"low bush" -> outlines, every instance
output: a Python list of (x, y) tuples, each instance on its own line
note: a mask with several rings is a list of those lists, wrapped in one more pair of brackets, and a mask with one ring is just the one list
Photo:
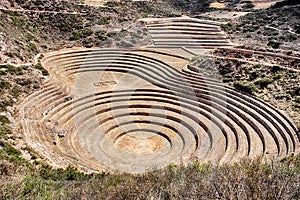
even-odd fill
[(275, 49), (279, 48), (279, 47), (282, 43), (279, 41), (274, 40), (270, 40), (267, 45), (268, 46), (269, 46)]
[(44, 68), (40, 62), (38, 62), (35, 66), (35, 68), (41, 71), (43, 76), (48, 76), (49, 74), (49, 72)]
[(20, 87), (16, 86), (14, 86), (10, 91), (10, 95), (14, 97), (15, 98), (16, 98), (22, 93), (22, 89)]
[(9, 124), (10, 123), (9, 119), (5, 116), (4, 115), (0, 115), (0, 121), (2, 125)]
[(53, 169), (47, 165), (42, 165), (41, 169), (39, 170), (39, 174), (43, 179), (56, 181), (67, 180), (86, 180), (93, 176), (91, 174), (87, 174), (81, 173), (71, 166), (69, 166), (65, 169)]
[(85, 29), (81, 30), (81, 37), (84, 38), (92, 35), (93, 34), (93, 30), (92, 30), (89, 28), (83, 28)]
[(298, 36), (295, 34), (288, 33), (287, 35), (286, 33), (286, 37), (288, 41), (293, 41), (298, 39)]
[(259, 72), (256, 70), (254, 70), (250, 72), (249, 77), (250, 81), (254, 80), (255, 79), (259, 76)]
[(293, 105), (294, 109), (300, 109), (300, 104), (298, 103), (294, 103)]
[(0, 78), (0, 89), (10, 89), (11, 88), (11, 84), (8, 82), (4, 80), (1, 80)]
[(21, 67), (16, 67), (12, 65), (8, 64), (7, 65), (3, 65), (0, 67), (4, 70), (2, 71), (5, 71), (5, 74), (8, 73), (12, 75), (21, 75), (25, 74), (23, 72), (23, 68)]
[[(5, 143), (3, 148), (4, 149), (0, 150), (1, 151), (3, 152), (0, 152), (1, 155), (1, 153), (4, 154), (2, 153), (6, 154), (4, 156), (8, 159), (15, 162), (19, 162), (23, 160), (24, 160), (21, 155), (21, 152), (16, 149), (12, 146), (6, 143)], [(2, 154), (1, 158), (3, 156)]]
[(274, 73), (278, 72), (279, 71), (283, 70), (283, 68), (279, 66), (275, 65), (271, 67), (271, 72)]
[(250, 82), (240, 81), (236, 82), (235, 81), (234, 86), (235, 88), (243, 92), (250, 93), (248, 94), (253, 94), (253, 93), (258, 91), (258, 90), (256, 86), (256, 85)]
[(8, 135), (12, 134), (12, 131), (4, 125), (9, 123), (9, 121), (6, 121), (4, 124), (2, 121), (2, 125), (0, 127), (0, 136), (5, 139)]
[(262, 89), (266, 87), (273, 82), (273, 80), (269, 78), (261, 78), (257, 80), (253, 83), (258, 86)]
[(110, 18), (106, 16), (105, 16), (101, 17), (101, 18), (99, 22), (100, 25), (105, 25), (110, 23)]

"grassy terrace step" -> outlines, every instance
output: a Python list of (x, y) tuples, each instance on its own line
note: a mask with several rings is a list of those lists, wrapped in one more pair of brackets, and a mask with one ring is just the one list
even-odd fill
[[(204, 50), (208, 51), (220, 47), (220, 45), (214, 46), (206, 46), (202, 45), (201, 47), (201, 45), (195, 46), (186, 46), (188, 47), (177, 45), (179, 46), (166, 44), (164, 45), (158, 45), (148, 46), (151, 47), (153, 49), (157, 48), (158, 49), (167, 49), (174, 50), (174, 51), (178, 49), (178, 48), (182, 48), (183, 47), (191, 51)], [(225, 45), (221, 45), (221, 47), (230, 47), (234, 45), (227, 44)], [(197, 53), (192, 52), (195, 54)]]
[(157, 48), (172, 49), (180, 47), (185, 47), (189, 49), (210, 49), (208, 50), (214, 49), (220, 47), (228, 47), (233, 46), (227, 43), (221, 44), (223, 43), (215, 44), (204, 44), (204, 43), (202, 44), (171, 44), (155, 44), (155, 46), (151, 46), (151, 48)]
[[(200, 39), (209, 40), (218, 39), (216, 40), (221, 39), (226, 39), (226, 37), (225, 36), (220, 34), (212, 35), (195, 35), (197, 36), (192, 35), (182, 34), (180, 37), (180, 39)], [(178, 33), (175, 33), (171, 34), (153, 34), (152, 37), (154, 39), (178, 39)]]
[(216, 28), (205, 28), (195, 27), (173, 26), (164, 26), (162, 27), (147, 27), (147, 28), (150, 32), (151, 33), (157, 31), (168, 31), (166, 30), (174, 31), (178, 31), (178, 32), (182, 31), (199, 32), (220, 32), (220, 29)]
[(191, 30), (183, 29), (179, 30), (177, 29), (173, 29), (165, 28), (167, 29), (159, 30), (155, 29), (149, 30), (149, 31), (151, 35), (162, 34), (176, 34), (176, 33), (180, 35), (187, 35), (198, 36), (202, 36), (209, 35), (207, 36), (214, 35), (220, 35), (220, 32), (218, 31), (214, 31), (196, 30)]
[(203, 41), (199, 42), (196, 41), (192, 42), (185, 42), (173, 41), (157, 42), (154, 39), (154, 44), (157, 45), (163, 45), (167, 46), (167, 45), (171, 46), (175, 46), (194, 47), (202, 47), (203, 45), (203, 49), (205, 47), (210, 47), (215, 46), (215, 48), (219, 46), (226, 46), (229, 44), (223, 41), (217, 42), (212, 43)]
[(148, 25), (148, 28), (153, 28), (170, 27), (176, 27), (181, 28), (179, 27), (192, 28), (196, 28), (208, 30), (212, 29), (216, 29), (220, 30), (220, 27), (216, 25), (210, 25), (195, 23), (162, 23), (160, 24), (152, 24)]
[(186, 41), (182, 42), (183, 39), (179, 37), (177, 38), (168, 38), (160, 39), (162, 38), (152, 40), (156, 43), (174, 43), (176, 42), (180, 44), (184, 43), (189, 44), (189, 43), (194, 44), (198, 43), (200, 44), (204, 43), (215, 44), (221, 43), (226, 44), (227, 42), (227, 40), (225, 39), (200, 39), (188, 38), (184, 38), (184, 40)]
[(192, 18), (176, 18), (162, 19), (158, 19), (158, 18), (153, 21), (148, 22), (151, 26), (152, 24), (171, 23), (175, 24), (182, 23), (180, 24), (195, 23), (199, 24), (208, 25), (219, 26), (221, 24), (218, 22), (214, 21), (204, 20)]

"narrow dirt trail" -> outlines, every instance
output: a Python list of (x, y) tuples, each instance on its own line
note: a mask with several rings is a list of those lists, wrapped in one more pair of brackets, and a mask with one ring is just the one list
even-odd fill
[(39, 59), (42, 54), (41, 53), (37, 54), (35, 57), (34, 55), (33, 62), (21, 63), (19, 63), (15, 64), (10, 62), (0, 63), (0, 67), (2, 65), (11, 65), (15, 67), (22, 66), (30, 66), (35, 65), (37, 64)]
[(41, 13), (45, 13), (60, 14), (78, 15), (85, 15), (87, 14), (83, 12), (79, 12), (73, 11), (75, 12), (69, 12), (65, 10), (63, 11), (57, 11), (41, 10), (36, 10), (20, 9), (14, 9), (0, 8), (1, 11), (7, 11), (20, 12), (24, 12), (24, 13), (28, 12)]

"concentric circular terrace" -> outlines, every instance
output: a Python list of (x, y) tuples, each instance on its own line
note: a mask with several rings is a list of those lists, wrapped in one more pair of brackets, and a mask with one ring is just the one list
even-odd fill
[[(186, 164), (194, 160), (219, 164), (235, 162), (243, 158), (254, 158), (267, 154), (274, 157), (282, 157), (299, 150), (299, 137), (297, 129), (293, 123), (285, 114), (269, 105), (258, 99), (238, 92), (225, 86), (218, 80), (206, 78), (194, 71), (188, 66), (191, 56), (187, 51), (177, 49), (176, 51), (162, 50), (156, 47), (139, 49), (96, 49), (56, 52), (50, 54), (43, 59), (43, 65), (50, 73), (50, 78), (43, 84), (42, 89), (28, 96), (20, 106), (21, 119), (25, 138), (29, 145), (55, 166), (65, 166), (70, 164), (87, 171), (99, 171), (106, 170), (139, 173), (164, 167), (171, 163), (180, 164)], [(179, 34), (179, 38), (170, 39), (171, 45), (164, 43), (165, 49), (174, 48), (174, 41), (179, 40), (183, 36)], [(171, 34), (166, 36), (158, 36), (163, 38), (176, 36)], [(197, 46), (193, 44), (191, 48)]]

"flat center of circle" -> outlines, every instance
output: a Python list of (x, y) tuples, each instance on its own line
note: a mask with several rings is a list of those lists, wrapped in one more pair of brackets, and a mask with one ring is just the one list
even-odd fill
[(143, 155), (154, 154), (161, 151), (166, 148), (170, 146), (167, 140), (159, 135), (151, 135), (147, 137), (145, 135), (139, 134), (127, 134), (117, 139), (117, 140), (114, 145), (117, 150), (129, 153), (138, 154)]

